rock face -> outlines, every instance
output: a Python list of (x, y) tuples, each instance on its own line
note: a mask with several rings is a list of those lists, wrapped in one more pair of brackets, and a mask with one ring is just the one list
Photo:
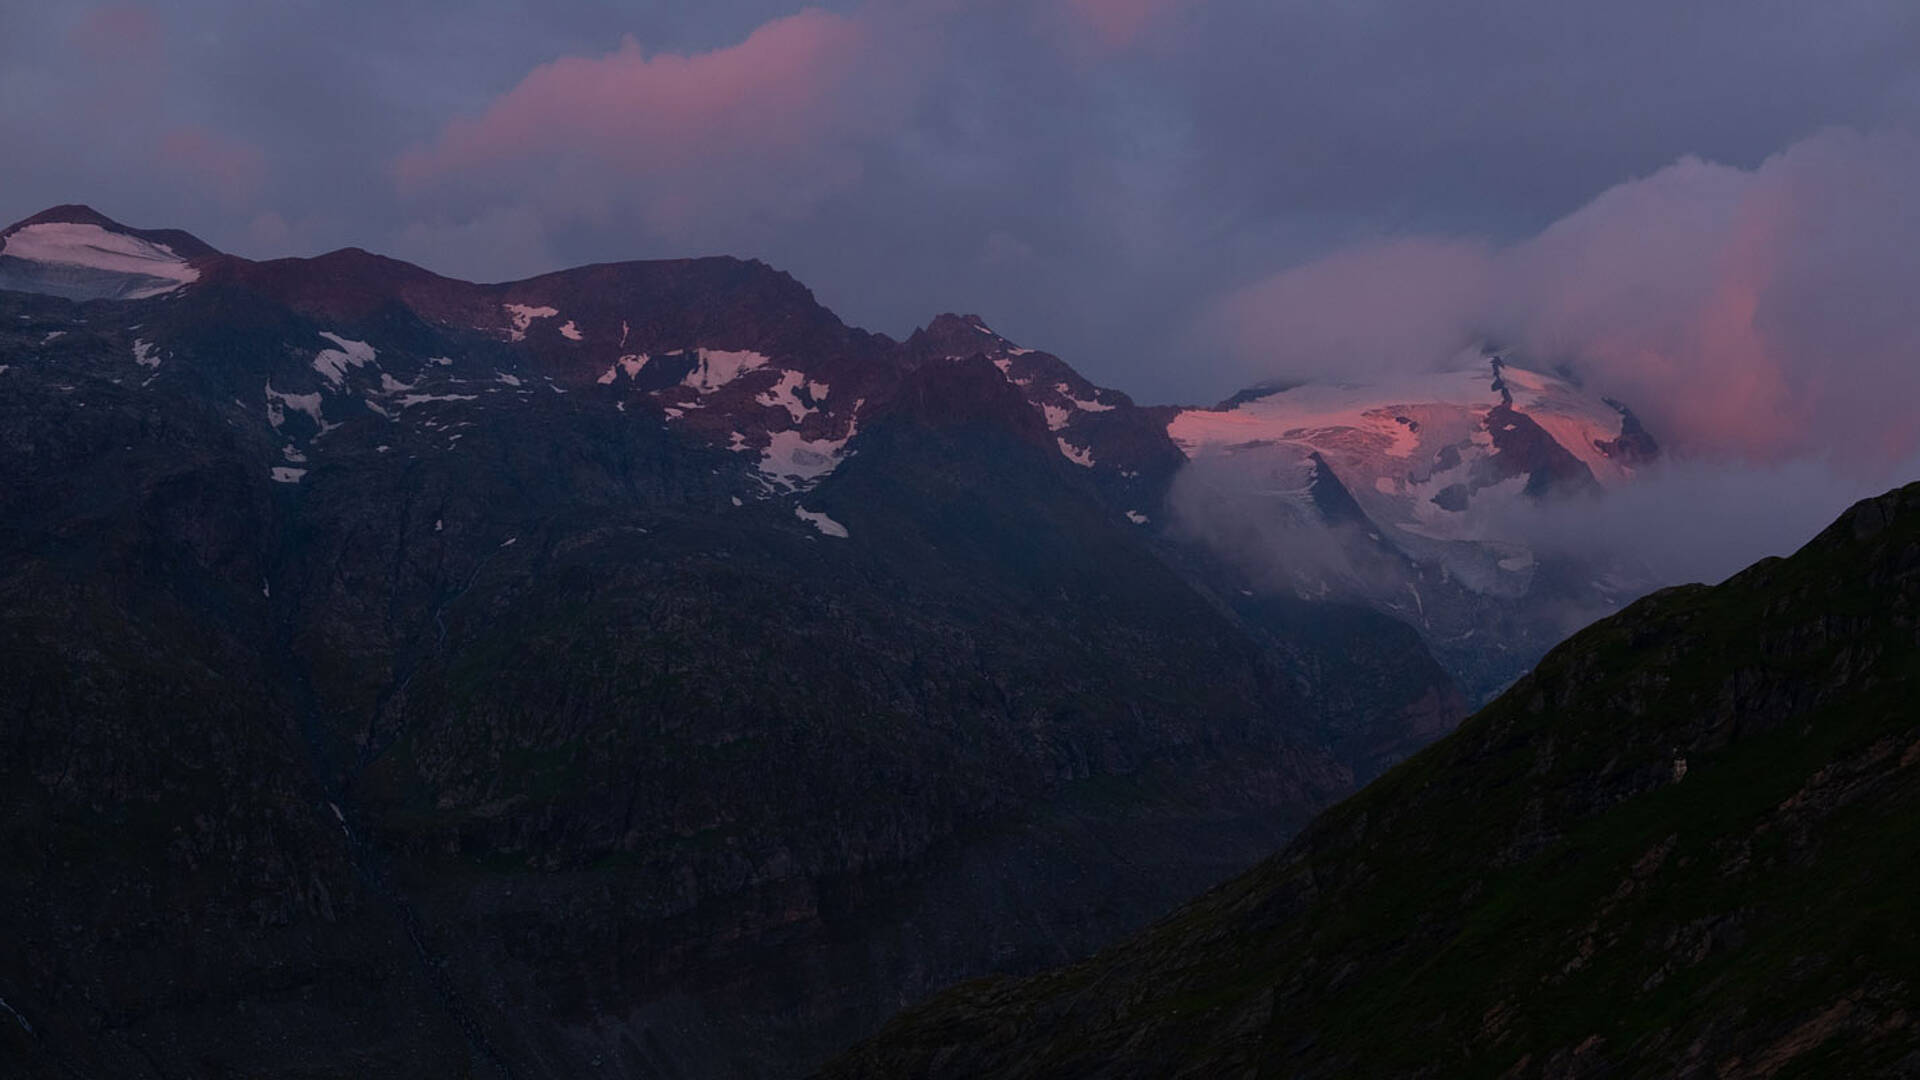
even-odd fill
[(1652, 589), (1646, 574), (1598, 553), (1576, 556), (1532, 550), (1527, 525), (1561, 501), (1603, 497), (1659, 457), (1658, 446), (1628, 409), (1559, 377), (1527, 369), (1477, 348), (1457, 357), (1452, 370), (1361, 385), (1302, 384), (1246, 390), (1213, 409), (1186, 409), (1170, 415), (1168, 433), (1193, 463), (1174, 480), (1169, 502), (1183, 531), (1211, 548), (1255, 591), (1357, 602), (1410, 623), (1476, 700), (1486, 700), (1517, 678), (1568, 633)]
[(1792, 558), (1765, 560), (1719, 586), (1666, 589), (1577, 635), (1455, 732), (1320, 817), (1282, 853), (1090, 961), (1036, 978), (976, 980), (909, 1012), (820, 1074), (825, 1077), (1606, 1076), (1913, 1076), (1920, 1067), (1920, 932), (1912, 917), (1915, 831), (1920, 822), (1920, 483), (1859, 504)]
[(87, 249), (171, 252), (171, 285), (12, 276), (0, 303), (0, 939), (0, 1073), (28, 1076), (783, 1076), (801, 1073), (943, 985), (986, 972), (1028, 972), (1083, 956), (1275, 848), (1316, 809), (1457, 721), (1461, 697), (1409, 628), (1357, 607), (1223, 595), (1208, 567), (1160, 533), (1161, 499), (1182, 455), (1164, 435), (1168, 411), (1144, 409), (964, 317), (944, 316), (903, 344), (845, 326), (786, 274), (732, 258), (592, 266), (507, 285), (473, 286), (360, 251), (258, 264), (64, 207), (27, 222), (99, 229)]

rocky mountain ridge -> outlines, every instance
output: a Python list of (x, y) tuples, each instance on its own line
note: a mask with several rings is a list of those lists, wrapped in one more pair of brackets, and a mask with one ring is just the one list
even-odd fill
[[(989, 362), (1046, 429), (1033, 439), (1079, 469), (1126, 520), (1161, 542), (1208, 549), (1222, 595), (1275, 594), (1364, 605), (1413, 626), (1476, 701), (1504, 687), (1565, 633), (1653, 587), (1635, 568), (1532, 551), (1515, 519), (1555, 500), (1595, 497), (1658, 458), (1658, 447), (1625, 407), (1491, 353), (1463, 355), (1453, 371), (1370, 386), (1313, 385), (1251, 389), (1212, 409), (1139, 406), (1123, 393), (1095, 386), (1058, 357), (1008, 342), (975, 316), (942, 315), (901, 343), (845, 326), (794, 279), (757, 263), (722, 258), (594, 265), (498, 285), (472, 285), (352, 248), (317, 257), (256, 262), (224, 255), (183, 232), (125, 229), (86, 207), (58, 207), (11, 227), (4, 245), (46, 230), (89, 230), (113, 242), (38, 241), (25, 261), (0, 246), (0, 261), (30, 290), (76, 274), (106, 276), (98, 296), (167, 295), (193, 282), (188, 319), (152, 322), (123, 345), (147, 378), (162, 381), (161, 358), (205, 333), (213, 297), (263, 298), (303, 323), (261, 329), (284, 354), (258, 384), (222, 387), (235, 403), (265, 409), (283, 446), (266, 468), (282, 483), (297, 484), (319, 461), (309, 459), (322, 435), (369, 413), (458, 442), (456, 413), (509, 407), (539, 393), (586, 393), (591, 408), (639, 409), (689, 440), (729, 451), (744, 468), (726, 470), (730, 499), (793, 495), (814, 486), (842, 461), (865, 413), (902, 406), (903, 378), (929, 364)], [(123, 242), (167, 251), (164, 272), (112, 248)], [(846, 526), (799, 506), (794, 511), (834, 536)]]
[(1910, 1077), (1920, 1070), (1920, 937), (1909, 914), (1917, 870), (1911, 840), (1920, 821), (1920, 720), (1912, 705), (1920, 676), (1920, 483), (1859, 503), (1791, 558), (1765, 560), (1720, 585), (1664, 589), (1562, 643), (1528, 676), (1450, 735), (1321, 816), (1280, 854), (1090, 961), (1029, 980), (976, 980), (911, 1011), (821, 1073), (822, 1077), (1504, 1076)]
[[(1316, 807), (1453, 725), (1461, 699), (1409, 628), (1358, 607), (1229, 594), (1157, 534), (1150, 499), (1180, 462), (1157, 416), (962, 317), (940, 318), (905, 344), (845, 326), (788, 276), (751, 261), (708, 259), (592, 266), (505, 285), (469, 285), (360, 251), (253, 263), (67, 208), (32, 223), (102, 230), (0, 250), (31, 265), (0, 306), (0, 724), (0, 889), (14, 929), (0, 949), (0, 996), (15, 1017), (0, 1055), (18, 1075), (794, 1075), (953, 979), (1079, 957), (1274, 847)], [(134, 240), (168, 249), (176, 278), (121, 264)]]

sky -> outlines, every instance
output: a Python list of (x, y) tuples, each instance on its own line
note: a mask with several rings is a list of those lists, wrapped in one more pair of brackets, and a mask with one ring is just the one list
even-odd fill
[(779, 2), (439, 2), (174, 0), (164, 4), (33, 3), (0, 5), (0, 221), (79, 201), (134, 226), (182, 227), (235, 254), (271, 258), (359, 245), (468, 280), (504, 280), (586, 262), (723, 253), (760, 258), (795, 275), (847, 321), (900, 337), (941, 311), (976, 312), (1011, 339), (1060, 354), (1094, 380), (1150, 402), (1208, 403), (1261, 379), (1387, 373), (1434, 364), (1472, 337), (1528, 349), (1623, 396), (1682, 454), (1776, 468), (1814, 456), (1887, 467), (1920, 452), (1900, 394), (1920, 391), (1908, 305), (1919, 290), (1920, 6), (1905, 0), (1612, 0), (1604, 4), (1403, 0), (903, 0), (798, 6)]

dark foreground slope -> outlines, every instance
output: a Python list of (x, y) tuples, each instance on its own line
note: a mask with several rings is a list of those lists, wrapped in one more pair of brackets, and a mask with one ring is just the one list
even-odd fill
[(1920, 1076), (1920, 690), (1920, 483), (1859, 504), (1792, 558), (1766, 560), (1719, 586), (1668, 589), (1579, 634), (1462, 728), (1319, 818), (1282, 854), (1090, 962), (1025, 981), (984, 980), (959, 987), (904, 1016), (823, 1073), (827, 1077)]
[[(1040, 353), (1016, 356), (974, 320), (940, 319), (910, 347), (844, 325), (795, 281), (760, 264), (721, 259), (594, 266), (509, 285), (473, 286), (360, 252), (259, 264), (214, 254), (195, 253), (192, 283), (143, 300), (0, 294), (0, 1076), (790, 1076), (802, 1073), (940, 987), (985, 972), (1032, 972), (1085, 955), (1254, 862), (1363, 774), (1452, 724), (1457, 694), (1410, 629), (1378, 616), (1305, 604), (1291, 625), (1237, 611), (1169, 560), (1152, 530), (1132, 519), (1178, 458), (1151, 418)], [(1072, 392), (1077, 410), (1072, 458), (1032, 397)], [(52, 224), (118, 228), (70, 207)]]

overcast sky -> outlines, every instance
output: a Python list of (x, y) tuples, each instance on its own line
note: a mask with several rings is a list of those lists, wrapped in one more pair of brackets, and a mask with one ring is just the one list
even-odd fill
[[(225, 250), (262, 258), (362, 245), (465, 279), (500, 280), (590, 261), (724, 253), (761, 258), (796, 275), (847, 321), (900, 336), (941, 310), (976, 311), (1010, 338), (1059, 353), (1094, 379), (1150, 401), (1213, 401), (1243, 382), (1299, 367), (1301, 307), (1333, 311), (1322, 356), (1389, 347), (1424, 356), (1462, 322), (1578, 351), (1618, 294), (1568, 308), (1515, 284), (1670, 261), (1661, 245), (1595, 254), (1593, 235), (1618, 228), (1687, 233), (1721, 253), (1728, 220), (1813, 196), (1846, 202), (1862, 184), (1878, 202), (1841, 225), (1868, 235), (1888, 216), (1914, 241), (1912, 136), (1920, 122), (1920, 5), (1908, 0), (1609, 0), (1605, 3), (1396, 0), (908, 0), (801, 7), (764, 0), (733, 2), (171, 2), (151, 5), (0, 4), (0, 221), (76, 200), (135, 226), (183, 226)], [(1795, 343), (1834, 306), (1823, 266), (1788, 273)], [(1442, 308), (1380, 340), (1347, 340), (1410, 290)], [(1659, 326), (1610, 347), (1630, 387), (1648, 348), (1680, 348)], [(1381, 250), (1402, 294), (1353, 296)], [(1914, 269), (1890, 248), (1838, 279)], [(1864, 345), (1896, 365), (1914, 338), (1888, 330)], [(1724, 322), (1723, 267), (1668, 286), (1712, 292)], [(1797, 214), (1789, 239), (1832, 224)]]

